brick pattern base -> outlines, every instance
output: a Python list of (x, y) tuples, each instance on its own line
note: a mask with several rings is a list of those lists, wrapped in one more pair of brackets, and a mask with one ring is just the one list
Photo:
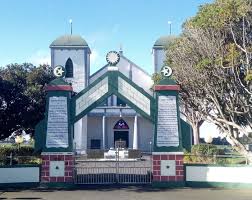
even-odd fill
[[(73, 175), (74, 163), (74, 159), (73, 155), (42, 155), (42, 159), (41, 176), (41, 182), (45, 183), (60, 182), (66, 182), (70, 183), (73, 182)], [(50, 161), (65, 161), (65, 176), (55, 177), (50, 177)]]
[[(173, 181), (171, 182), (178, 181), (184, 181), (184, 174), (183, 159), (183, 155), (171, 155), (173, 154), (166, 155), (162, 155), (162, 153), (159, 154), (161, 155), (153, 155), (153, 181), (158, 182), (166, 182)], [(161, 176), (161, 160), (175, 160), (176, 162), (176, 176)]]

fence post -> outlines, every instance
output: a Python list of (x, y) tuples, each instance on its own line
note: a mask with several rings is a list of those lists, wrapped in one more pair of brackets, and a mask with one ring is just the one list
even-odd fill
[(11, 151), (9, 158), (10, 156), (10, 164), (12, 167), (12, 153)]

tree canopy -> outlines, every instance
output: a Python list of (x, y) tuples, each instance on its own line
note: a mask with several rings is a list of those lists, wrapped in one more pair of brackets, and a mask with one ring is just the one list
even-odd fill
[(50, 67), (46, 65), (41, 65), (38, 67), (32, 66), (34, 65), (27, 63), (22, 64), (10, 64), (3, 68), (0, 68), (0, 133), (0, 139), (6, 138), (14, 131), (18, 129), (28, 130), (33, 133), (36, 124), (43, 118), (45, 107), (45, 93), (43, 89), (44, 85), (49, 82), (53, 79)]
[(211, 122), (218, 126), (220, 131), (235, 148), (240, 152), (247, 155), (248, 153), (244, 145), (239, 140), (239, 135), (249, 135), (251, 130), (248, 127), (252, 128), (252, 113), (251, 82), (252, 72), (251, 62), (252, 32), (251, 28), (252, 20), (252, 4), (250, 0), (217, 0), (213, 3), (204, 5), (200, 7), (198, 13), (193, 17), (184, 23), (182, 34), (168, 47), (166, 63), (173, 68), (173, 76), (181, 86), (181, 98), (184, 105), (186, 105), (189, 113), (201, 114), (200, 118)]

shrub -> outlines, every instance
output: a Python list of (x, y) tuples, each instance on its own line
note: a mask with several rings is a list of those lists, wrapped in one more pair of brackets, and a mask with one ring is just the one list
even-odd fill
[(37, 157), (34, 156), (38, 156), (33, 153), (34, 152), (34, 148), (31, 146), (25, 145), (27, 146), (22, 146), (18, 147), (17, 145), (13, 144), (3, 144), (5, 145), (0, 145), (0, 165), (1, 163), (5, 165), (6, 165), (11, 163), (10, 160), (9, 156), (12, 154), (13, 158), (12, 160), (12, 164), (36, 164), (40, 163), (40, 159)]
[(192, 151), (191, 149), (192, 154), (197, 155), (203, 155), (207, 156), (216, 155), (222, 155), (224, 154), (224, 150), (220, 149), (215, 145), (211, 144), (199, 144), (197, 145), (193, 145), (192, 147)]
[(0, 145), (0, 157), (3, 157), (8, 156), (12, 153), (13, 156), (31, 156), (35, 154), (33, 154), (34, 148), (31, 146), (20, 146), (19, 149), (17, 145)]
[(206, 164), (211, 163), (215, 163), (216, 161), (216, 155), (224, 155), (224, 151), (223, 149), (219, 149), (216, 145), (210, 144), (199, 144), (197, 145), (193, 145), (191, 151), (191, 153), (187, 152), (185, 152), (184, 157), (184, 162), (187, 163), (204, 163)]

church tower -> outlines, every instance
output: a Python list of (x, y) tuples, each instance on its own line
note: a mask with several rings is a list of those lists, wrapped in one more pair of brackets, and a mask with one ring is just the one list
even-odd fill
[[(51, 43), (50, 47), (51, 51), (51, 66), (54, 67), (58, 65), (64, 66), (66, 71), (65, 77), (66, 81), (72, 83), (73, 91), (78, 93), (89, 85), (90, 67), (90, 56), (91, 52), (89, 47), (86, 41), (79, 35), (74, 35), (64, 35), (59, 37)], [(87, 115), (82, 118), (74, 124), (74, 140), (76, 151), (80, 153), (85, 152), (87, 145)]]
[(168, 36), (163, 36), (156, 40), (152, 49), (153, 58), (154, 64), (154, 73), (160, 72), (165, 63), (164, 62), (166, 58), (166, 48), (175, 38), (176, 37), (170, 35)]
[(59, 37), (51, 43), (50, 47), (51, 51), (51, 66), (54, 67), (58, 65), (64, 66), (66, 70), (66, 81), (71, 82), (73, 87), (74, 92), (78, 92), (84, 89), (88, 85), (90, 72), (90, 56), (91, 52), (89, 47), (87, 43), (81, 36), (77, 35), (64, 35)]

